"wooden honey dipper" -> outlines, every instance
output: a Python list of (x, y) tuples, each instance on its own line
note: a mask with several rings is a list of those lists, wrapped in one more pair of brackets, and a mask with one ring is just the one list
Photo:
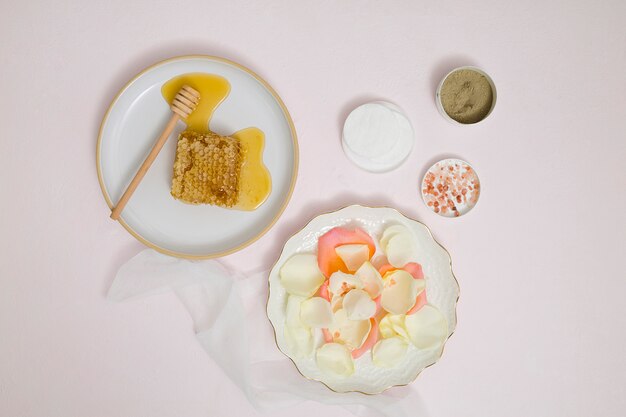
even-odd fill
[(194, 89), (186, 85), (184, 85), (174, 98), (171, 105), (171, 109), (173, 113), (170, 119), (148, 155), (121, 197), (117, 204), (112, 210), (110, 217), (115, 220), (119, 219), (121, 213), (139, 184), (154, 161), (170, 135), (176, 124), (181, 118), (186, 119), (196, 107), (200, 99), (200, 94)]

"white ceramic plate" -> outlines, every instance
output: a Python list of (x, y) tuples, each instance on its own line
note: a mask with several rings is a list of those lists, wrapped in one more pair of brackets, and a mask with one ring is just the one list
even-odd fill
[(318, 367), (314, 357), (300, 358), (290, 354), (289, 348), (284, 336), (285, 318), (285, 309), (288, 295), (280, 281), (279, 274), (280, 267), (295, 253), (316, 253), (318, 238), (332, 228), (337, 226), (360, 227), (371, 235), (376, 243), (377, 248), (374, 258), (382, 254), (378, 241), (384, 229), (393, 224), (402, 224), (412, 231), (416, 239), (418, 251), (413, 261), (421, 263), (425, 275), (428, 301), (440, 310), (448, 324), (448, 337), (453, 333), (456, 325), (456, 306), (459, 294), (459, 287), (451, 269), (451, 259), (447, 251), (435, 241), (429, 229), (423, 224), (408, 218), (391, 208), (373, 208), (354, 205), (342, 209), (338, 211), (318, 216), (285, 243), (282, 253), (270, 273), (269, 280), (270, 290), (267, 309), (268, 316), (274, 328), (277, 344), (280, 350), (293, 360), (302, 376), (322, 382), (334, 391), (341, 392), (356, 391), (369, 394), (379, 393), (392, 386), (405, 385), (413, 381), (423, 369), (435, 363), (442, 354), (443, 349), (420, 350), (410, 345), (407, 354), (399, 365), (390, 369), (373, 366), (369, 352), (355, 360), (355, 373), (346, 378), (334, 377), (322, 372)]
[(272, 191), (267, 200), (256, 211), (240, 211), (205, 205), (188, 205), (174, 199), (170, 194), (172, 171), (177, 135), (186, 127), (180, 122), (123, 212), (120, 222), (128, 231), (145, 244), (169, 255), (192, 258), (206, 258), (226, 255), (242, 248), (256, 240), (270, 228), (283, 211), (292, 193), (297, 174), (298, 150), (296, 134), (290, 115), (281, 100), (271, 87), (250, 70), (225, 59), (207, 56), (183, 56), (161, 62), (143, 71), (125, 86), (112, 103), (102, 123), (97, 146), (97, 168), (103, 194), (110, 208), (118, 200), (153, 144), (171, 114), (167, 104), (161, 95), (161, 87), (169, 79), (186, 73), (201, 72), (219, 75), (227, 79), (231, 85), (230, 94), (216, 110), (210, 123), (210, 130), (227, 135), (244, 128), (254, 126), (265, 132), (266, 141), (263, 159), (272, 177)]

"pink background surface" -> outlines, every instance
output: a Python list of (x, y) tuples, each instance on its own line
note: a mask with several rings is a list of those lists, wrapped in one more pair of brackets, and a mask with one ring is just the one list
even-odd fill
[[(435, 2), (383, 1), (191, 1), (180, 7), (169, 1), (4, 2), (0, 16), (0, 92), (0, 134), (0, 416), (207, 416), (257, 415), (237, 389), (195, 343), (190, 319), (172, 294), (120, 304), (108, 303), (104, 297), (118, 267), (143, 247), (110, 218), (97, 181), (95, 165), (96, 136), (102, 116), (118, 89), (141, 69), (166, 57), (189, 53), (207, 53), (235, 60), (259, 73), (279, 92), (291, 112), (299, 135), (302, 161), (296, 191), (283, 217), (263, 239), (225, 261), (246, 271), (270, 267), (285, 239), (318, 213), (347, 204), (391, 205), (427, 224), (451, 253), (461, 288), (458, 327), (440, 363), (424, 372), (415, 384), (432, 416), (622, 416), (626, 407), (625, 273), (619, 262), (626, 257), (625, 191), (626, 123), (626, 4), (622, 1), (443, 1)], [(386, 99), (404, 107), (416, 131), (416, 146), (408, 161), (396, 171), (380, 175), (365, 173), (349, 163), (340, 150), (340, 129), (346, 115), (354, 106), (373, 99)], [(495, 111), (484, 124), (465, 128), (449, 124), (437, 112), (433, 98), (436, 85), (447, 70), (466, 63), (481, 66), (493, 77), (499, 92)], [(477, 208), (459, 220), (440, 218), (423, 206), (416, 184), (429, 164), (445, 156), (459, 156), (476, 166), (484, 189)], [(349, 415), (342, 409), (313, 403), (274, 415)]]

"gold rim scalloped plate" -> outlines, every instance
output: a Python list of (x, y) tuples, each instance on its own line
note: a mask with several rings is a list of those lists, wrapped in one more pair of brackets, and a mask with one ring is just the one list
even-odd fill
[[(437, 363), (442, 356), (446, 344), (456, 329), (457, 321), (457, 313), (456, 309), (460, 294), (460, 287), (452, 269), (452, 260), (449, 253), (434, 237), (431, 230), (424, 223), (406, 216), (393, 208), (385, 206), (370, 207), (370, 206), (351, 205), (342, 207), (336, 210), (321, 213), (310, 221), (303, 227), (291, 236), (284, 245), (278, 258), (271, 268), (268, 280), (268, 298), (266, 306), (266, 313), (273, 329), (276, 346), (294, 365), (299, 373), (305, 378), (314, 381), (320, 382), (330, 390), (337, 393), (344, 393), (355, 392), (367, 395), (374, 395), (379, 394), (393, 387), (404, 386), (408, 385), (416, 380), (423, 370)], [(326, 382), (319, 378), (315, 378), (305, 375), (296, 362), (287, 352), (281, 348), (278, 342), (277, 327), (271, 317), (270, 309), (270, 305), (272, 298), (272, 291), (271, 278), (278, 264), (286, 254), (285, 249), (289, 242), (311, 226), (316, 221), (321, 217), (339, 213), (348, 209), (382, 209), (391, 210), (401, 217), (408, 221), (423, 226), (428, 233), (429, 238), (446, 254), (448, 261), (446, 267), (449, 271), (456, 296), (453, 303), (453, 310), (452, 314), (454, 325), (444, 343), (439, 351), (436, 359), (431, 363), (425, 366), (421, 369), (407, 382), (387, 385), (376, 390), (368, 390), (368, 392), (359, 389), (343, 390), (339, 391), (334, 389)], [(334, 222), (325, 226), (323, 230), (319, 230), (314, 234), (314, 241), (316, 242), (320, 235), (324, 233), (332, 227), (340, 226), (353, 223), (349, 221), (347, 222)], [(312, 252), (312, 249), (302, 251), (305, 252)], [(313, 239), (310, 235), (309, 239)], [(296, 252), (291, 252), (290, 255)]]
[[(298, 167), (298, 145), (296, 133), (290, 114), (277, 93), (259, 76), (250, 70), (227, 59), (206, 55), (184, 55), (161, 61), (141, 71), (119, 91), (106, 112), (99, 130), (96, 155), (98, 179), (107, 204), (111, 208), (142, 161), (168, 117), (169, 109), (160, 96), (160, 87), (168, 78), (190, 72), (206, 72), (224, 76), (231, 84), (231, 93), (217, 109), (211, 122), (211, 128), (219, 133), (228, 134), (246, 127), (255, 126), (264, 130), (266, 137), (264, 160), (272, 176), (273, 188), (268, 200), (254, 212), (240, 212), (209, 206), (190, 206), (175, 200), (168, 194), (176, 139), (170, 138), (124, 211), (119, 222), (133, 236), (146, 245), (168, 255), (192, 259), (204, 259), (224, 256), (240, 250), (256, 241), (270, 229), (282, 214), (290, 199), (296, 182)], [(180, 122), (174, 136), (185, 127)]]

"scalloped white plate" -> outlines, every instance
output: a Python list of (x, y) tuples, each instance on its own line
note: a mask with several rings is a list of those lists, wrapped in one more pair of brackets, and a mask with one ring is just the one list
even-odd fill
[(280, 282), (279, 271), (284, 262), (295, 253), (316, 253), (318, 238), (333, 227), (342, 226), (362, 228), (374, 238), (377, 248), (374, 258), (383, 254), (377, 243), (384, 229), (392, 224), (401, 224), (409, 228), (415, 236), (418, 250), (414, 260), (422, 265), (426, 280), (429, 302), (440, 310), (448, 322), (449, 336), (453, 333), (456, 326), (456, 305), (459, 294), (459, 286), (452, 272), (450, 256), (446, 250), (434, 240), (430, 231), (424, 224), (408, 218), (391, 208), (375, 208), (353, 205), (331, 213), (319, 215), (285, 243), (282, 253), (270, 273), (269, 280), (270, 289), (267, 310), (268, 316), (274, 328), (277, 345), (282, 352), (292, 359), (302, 375), (308, 378), (322, 382), (332, 390), (338, 392), (349, 392), (354, 391), (370, 394), (379, 393), (393, 386), (410, 384), (423, 369), (435, 363), (442, 354), (443, 349), (419, 350), (411, 345), (406, 356), (399, 365), (391, 369), (377, 367), (372, 364), (371, 354), (367, 353), (355, 360), (355, 371), (352, 376), (345, 378), (331, 376), (322, 372), (318, 367), (314, 357), (300, 358), (291, 355), (284, 337), (285, 309), (288, 295)]

